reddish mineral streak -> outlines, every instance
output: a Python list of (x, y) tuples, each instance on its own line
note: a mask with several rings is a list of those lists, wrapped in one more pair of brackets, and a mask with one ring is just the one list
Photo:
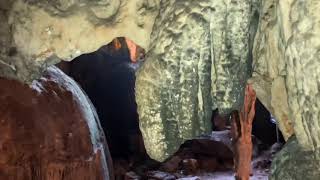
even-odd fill
[(105, 139), (94, 112), (90, 103), (77, 85), (69, 78), (56, 68), (50, 68), (45, 76), (38, 81), (34, 81), (32, 88), (17, 81), (0, 78), (0, 180), (63, 180), (105, 180), (112, 179), (112, 174), (107, 170), (112, 168), (110, 156), (107, 147)]
[(235, 172), (236, 170), (235, 178), (238, 180), (249, 180), (249, 178), (251, 171), (252, 146), (252, 137), (251, 139), (252, 124), (255, 113), (255, 108), (256, 94), (251, 85), (247, 85), (245, 92), (244, 106), (240, 112), (236, 111), (232, 112), (232, 133), (234, 149), (235, 154), (234, 158)]
[(141, 55), (142, 54), (144, 54), (144, 52), (143, 48), (142, 48), (137, 45), (131, 40), (127, 38), (116, 38), (109, 44), (111, 44), (109, 48), (111, 48), (110, 53), (111, 51), (111, 54), (117, 51), (119, 52), (124, 49), (127, 49), (129, 52), (130, 57), (131, 61), (131, 62), (136, 63), (138, 59)]
[(127, 47), (128, 47), (130, 54), (130, 58), (132, 62), (136, 62), (138, 57), (138, 52), (139, 54), (137, 46), (134, 42), (127, 38), (126, 39)]

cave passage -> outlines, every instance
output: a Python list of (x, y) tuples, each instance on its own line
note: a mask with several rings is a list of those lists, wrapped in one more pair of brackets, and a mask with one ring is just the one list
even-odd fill
[(285, 141), (280, 130), (277, 128), (276, 121), (272, 115), (265, 107), (258, 98), (255, 107), (256, 113), (253, 121), (252, 130), (252, 134), (260, 140), (265, 144), (269, 146), (273, 145), (273, 144), (278, 142), (280, 143), (284, 143)]
[[(150, 159), (146, 152), (139, 126), (139, 120), (135, 98), (135, 74), (144, 61), (144, 50), (126, 38), (121, 37), (116, 39), (92, 53), (82, 55), (69, 62), (61, 62), (57, 66), (76, 81), (86, 93), (95, 107), (99, 116), (101, 125), (107, 138), (109, 148), (114, 164), (116, 179), (124, 179), (127, 172), (134, 170), (135, 166), (146, 165)], [(211, 136), (187, 141), (180, 148), (178, 152), (162, 164), (157, 164), (155, 167), (166, 172), (182, 171), (187, 175), (196, 172), (189, 167), (197, 165), (200, 171), (219, 172), (228, 172), (227, 176), (232, 176), (233, 160), (233, 155), (231, 145), (229, 127), (230, 124), (228, 116), (221, 116), (216, 109), (212, 116), (213, 131)], [(264, 166), (257, 168), (267, 169), (271, 163), (271, 158), (266, 156), (259, 160), (262, 151), (267, 151), (277, 142), (283, 143), (284, 141), (280, 131), (277, 129), (270, 113), (257, 98), (255, 105), (256, 111), (252, 126), (253, 144), (253, 161), (257, 161), (255, 166)]]
[(92, 53), (82, 55), (69, 62), (63, 62), (57, 65), (61, 69), (78, 83), (86, 93), (95, 107), (100, 120), (101, 125), (106, 135), (110, 151), (113, 159), (121, 158), (127, 160), (134, 158), (144, 159), (146, 155), (139, 127), (138, 120), (137, 106), (135, 100), (135, 72), (141, 64), (144, 53), (143, 49), (133, 44), (135, 43), (125, 38), (121, 37), (115, 39), (109, 44), (104, 46)]

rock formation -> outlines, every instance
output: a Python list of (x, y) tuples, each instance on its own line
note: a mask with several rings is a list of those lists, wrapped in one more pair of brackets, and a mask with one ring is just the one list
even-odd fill
[(107, 180), (112, 179), (112, 174), (108, 173), (112, 168), (111, 159), (103, 132), (100, 126), (99, 121), (94, 108), (77, 84), (55, 67), (50, 67), (40, 80), (34, 81), (31, 86), (25, 85), (15, 80), (0, 79), (0, 179), (13, 180), (11, 179), (57, 180)]
[[(319, 14), (320, 6), (320, 1), (316, 0), (303, 1), (297, 0), (264, 0), (261, 10), (260, 22), (254, 45), (254, 71), (252, 80), (254, 83), (258, 98), (271, 110), (278, 120), (280, 128), (286, 139), (295, 133), (296, 139), (289, 143), (279, 155), (273, 164), (273, 168), (271, 179), (300, 179), (302, 173), (306, 172), (309, 174), (301, 179), (319, 179), (319, 174), (315, 176), (311, 175), (318, 173), (320, 158), (319, 150), (320, 146), (320, 128), (319, 124), (320, 116), (320, 58), (319, 54), (320, 40), (320, 18)], [(297, 162), (300, 158), (304, 159), (311, 163), (306, 167)], [(295, 171), (296, 168), (287, 168), (290, 162), (306, 171)], [(295, 157), (300, 154), (309, 157)]]
[(132, 40), (144, 48), (148, 48), (149, 38), (157, 11), (159, 7), (159, 0), (98, 0), (94, 1), (86, 0), (60, 0), (56, 1), (38, 0), (11, 0), (0, 2), (0, 18), (1, 22), (0, 39), (0, 76), (18, 79), (29, 83), (41, 75), (48, 65), (56, 63), (62, 59), (68, 61), (82, 54), (94, 51), (113, 40), (115, 37), (124, 36)]
[[(304, 151), (299, 144), (295, 136), (291, 136), (286, 144), (280, 152), (276, 156), (273, 160), (273, 164), (271, 168), (271, 174), (269, 179), (274, 180), (301, 180), (299, 179), (308, 180), (318, 180), (320, 176), (320, 172), (319, 169), (320, 165), (320, 161), (316, 160), (318, 158), (313, 151)], [(319, 154), (319, 151), (316, 153)]]
[(209, 132), (211, 127), (210, 122), (212, 110), (218, 107), (222, 113), (228, 113), (233, 109), (239, 109), (242, 104), (243, 90), (250, 73), (250, 46), (249, 39), (254, 32), (253, 28), (254, 4), (250, 1), (235, 2), (231, 1), (204, 0), (198, 1), (186, 0), (182, 1), (162, 1), (159, 15), (156, 19), (152, 35), (151, 46), (146, 58), (146, 62), (137, 76), (136, 95), (140, 120), (140, 127), (143, 134), (147, 151), (152, 158), (162, 161), (175, 152), (184, 141)]
[(253, 151), (252, 136), (252, 123), (254, 119), (255, 114), (255, 110), (256, 94), (251, 85), (247, 85), (245, 92), (244, 104), (240, 112), (236, 111), (232, 113), (232, 126), (231, 130), (232, 134), (232, 139), (234, 148), (235, 178), (237, 180), (249, 180), (250, 174), (252, 170), (251, 164)]

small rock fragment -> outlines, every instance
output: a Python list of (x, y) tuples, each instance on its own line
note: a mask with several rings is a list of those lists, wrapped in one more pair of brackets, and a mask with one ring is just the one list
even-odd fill
[(193, 174), (197, 173), (197, 172), (199, 168), (198, 161), (195, 159), (186, 159), (184, 160), (183, 161), (183, 166), (186, 171), (187, 174)]
[(176, 177), (168, 173), (159, 171), (151, 171), (147, 173), (147, 177), (148, 179), (163, 180), (175, 180), (176, 178)]
[(173, 157), (166, 162), (164, 163), (162, 167), (164, 171), (169, 172), (173, 172), (177, 171), (177, 170), (179, 167), (179, 165), (182, 160), (179, 156), (175, 156)]
[(142, 178), (134, 172), (132, 171), (129, 172), (128, 171), (125, 175), (125, 180), (139, 180)]

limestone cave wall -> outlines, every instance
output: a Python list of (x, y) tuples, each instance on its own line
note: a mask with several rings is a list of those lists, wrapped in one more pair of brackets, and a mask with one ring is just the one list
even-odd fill
[(296, 1), (292, 0), (282, 1), (269, 0), (264, 2), (260, 22), (258, 33), (255, 40), (254, 55), (254, 65), (253, 81), (256, 86), (256, 90), (258, 95), (269, 109), (274, 112), (279, 120), (282, 131), (288, 139), (294, 132), (300, 144), (310, 150), (319, 148), (320, 144), (319, 121), (319, 100), (320, 96), (319, 92), (320, 84), (319, 78), (320, 74), (319, 62), (320, 26), (318, 12), (320, 8), (320, 2), (316, 0), (306, 1)]
[[(265, 0), (262, 5), (258, 31), (255, 39), (253, 53), (254, 59), (253, 66), (254, 70), (252, 80), (255, 89), (259, 98), (265, 105), (276, 117), (281, 130), (285, 138), (287, 139), (294, 134), (289, 143), (276, 158), (273, 164), (272, 176), (271, 179), (301, 179), (304, 173), (303, 179), (318, 179), (319, 175), (315, 167), (320, 167), (319, 158), (320, 136), (319, 130), (320, 102), (320, 58), (319, 54), (320, 46), (320, 18), (319, 14), (320, 6), (320, 1), (316, 0), (303, 1), (299, 0)], [(301, 162), (307, 163), (305, 165), (296, 163)], [(295, 171), (296, 167), (300, 167), (300, 169)]]
[[(288, 148), (293, 147), (298, 151), (313, 157), (306, 157), (315, 167), (319, 167), (320, 131), (319, 119), (320, 115), (320, 58), (319, 54), (320, 44), (320, 0), (314, 0), (160, 0), (61, 0), (57, 1), (35, 0), (9, 0), (0, 2), (0, 77), (15, 79), (28, 83), (40, 77), (46, 67), (63, 59), (68, 61), (82, 54), (96, 50), (116, 37), (125, 36), (147, 50), (146, 62), (138, 73), (136, 87), (141, 129), (148, 152), (154, 159), (163, 160), (175, 151), (183, 141), (210, 131), (210, 120), (212, 110), (218, 107), (225, 114), (242, 106), (243, 88), (247, 82), (252, 83), (259, 99), (275, 116), (285, 139), (291, 139), (289, 144), (277, 158), (295, 158), (288, 153)], [(287, 161), (275, 160), (273, 169), (281, 168)], [(285, 174), (287, 179), (294, 178), (293, 172)], [(273, 173), (280, 172), (274, 169)]]
[(54, 64), (62, 60), (69, 61), (82, 54), (95, 51), (103, 45), (107, 44), (116, 37), (126, 37), (134, 41), (143, 48), (147, 49), (149, 44), (149, 38), (157, 11), (159, 7), (159, 0), (99, 0), (95, 1), (85, 0), (58, 0), (54, 1), (40, 0), (12, 0), (6, 1), (2, 0), (0, 3), (0, 19), (1, 23), (0, 38), (0, 75), (6, 77), (17, 79), (30, 83), (34, 79), (38, 78), (41, 74), (49, 65)]
[(211, 117), (213, 109), (219, 108), (220, 113), (227, 114), (236, 109), (241, 109), (244, 90), (247, 80), (251, 75), (251, 40), (253, 39), (257, 25), (259, 1), (207, 0), (194, 1), (190, 0), (172, 1), (161, 1), (159, 16), (155, 20), (154, 30), (151, 35), (151, 42), (150, 49), (146, 57), (146, 62), (137, 74), (136, 95), (140, 120), (140, 127), (144, 137), (146, 147), (150, 156), (157, 160), (164, 160), (175, 152), (184, 141), (211, 131)]

